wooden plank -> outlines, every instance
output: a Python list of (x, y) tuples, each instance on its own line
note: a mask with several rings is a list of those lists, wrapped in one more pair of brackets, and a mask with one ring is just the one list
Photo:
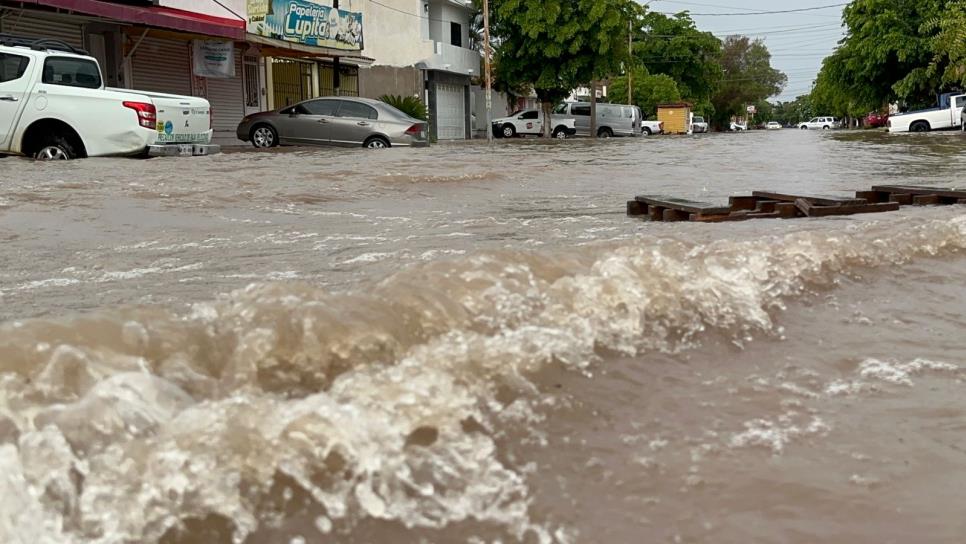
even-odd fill
[(771, 213), (776, 211), (779, 201), (765, 200), (758, 200), (755, 211), (763, 213)]
[(775, 207), (781, 218), (793, 218), (797, 217), (798, 213), (798, 209), (794, 203), (778, 203)]
[(691, 213), (716, 214), (724, 214), (729, 212), (730, 208), (709, 203), (671, 197), (644, 195), (634, 197), (636, 201), (652, 206), (674, 209)]
[(950, 188), (917, 186), (891, 185), (884, 185), (880, 186), (873, 186), (871, 190), (875, 191), (889, 193), (897, 193), (915, 195), (936, 195), (941, 197), (956, 198), (962, 198), (966, 199), (966, 190)]
[(812, 206), (808, 215), (810, 217), (823, 217), (839, 215), (847, 215), (896, 211), (900, 209), (900, 204), (895, 202), (886, 203), (864, 204), (848, 206)]
[(695, 222), (710, 223), (744, 221), (749, 218), (746, 213), (732, 213), (730, 214), (704, 215), (700, 214), (691, 214), (689, 220)]
[(754, 210), (757, 206), (758, 198), (751, 196), (731, 196), (729, 199), (729, 207), (731, 211), (750, 210)]
[(928, 205), (938, 205), (940, 202), (940, 197), (937, 195), (913, 195), (912, 200), (913, 205), (923, 206)]
[(812, 206), (810, 202), (803, 198), (799, 198), (794, 201), (794, 204), (797, 210), (807, 217), (811, 215)]
[(636, 216), (645, 215), (647, 212), (647, 204), (641, 203), (635, 200), (627, 201), (627, 216)]
[(665, 208), (662, 208), (658, 206), (650, 205), (648, 208), (648, 214), (651, 221), (663, 221), (663, 212)]
[(876, 191), (858, 191), (855, 193), (857, 199), (863, 199), (870, 203), (887, 202), (888, 200), (889, 193)]
[(689, 220), (690, 215), (688, 212), (669, 208), (663, 211), (663, 222), (674, 222), (685, 221)]
[(806, 195), (799, 195), (769, 192), (765, 191), (753, 191), (752, 195), (761, 199), (770, 200), (775, 200), (785, 202), (794, 202), (799, 199), (803, 199), (811, 204), (821, 206), (848, 205), (853, 205), (866, 203), (866, 201), (858, 198)]
[(908, 205), (912, 204), (913, 200), (913, 195), (904, 193), (891, 193), (889, 196), (889, 201), (898, 203), (904, 205)]

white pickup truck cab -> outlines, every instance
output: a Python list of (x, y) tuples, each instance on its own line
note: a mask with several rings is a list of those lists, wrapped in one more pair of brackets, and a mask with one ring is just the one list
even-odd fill
[(144, 155), (206, 155), (219, 152), (219, 146), (211, 145), (211, 110), (208, 101), (200, 98), (104, 87), (100, 69), (95, 59), (66, 44), (52, 40), (33, 40), (0, 35), (0, 154), (20, 154), (43, 160), (68, 159), (88, 157)]
[(966, 94), (958, 94), (948, 93), (940, 96), (939, 107), (930, 109), (891, 115), (888, 121), (889, 132), (926, 132), (937, 130), (960, 128), (961, 124), (961, 117), (966, 105)]

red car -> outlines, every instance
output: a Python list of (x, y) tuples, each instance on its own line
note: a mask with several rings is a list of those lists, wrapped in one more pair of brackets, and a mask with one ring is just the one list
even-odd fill
[(865, 123), (866, 127), (873, 128), (878, 128), (882, 127), (887, 126), (889, 117), (889, 115), (876, 112), (870, 112), (865, 119)]

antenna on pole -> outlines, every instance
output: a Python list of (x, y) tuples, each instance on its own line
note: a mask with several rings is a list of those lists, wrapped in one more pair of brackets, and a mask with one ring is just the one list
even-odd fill
[(489, 0), (483, 0), (483, 6), (484, 28), (484, 53), (485, 75), (485, 82), (486, 90), (485, 94), (486, 126), (487, 140), (491, 142), (493, 138), (492, 119), (492, 87), (491, 64), (491, 48), (489, 26)]

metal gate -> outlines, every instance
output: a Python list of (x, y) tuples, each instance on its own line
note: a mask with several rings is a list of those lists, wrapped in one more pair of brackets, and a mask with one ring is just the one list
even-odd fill
[(191, 62), (188, 42), (145, 37), (135, 51), (132, 61), (133, 89), (182, 95), (192, 95), (191, 76)]
[[(340, 70), (340, 83), (339, 96), (359, 96), (359, 84), (358, 67), (341, 65)], [(319, 63), (320, 92), (322, 96), (332, 96), (336, 94), (334, 87), (334, 65), (326, 63)]]
[(462, 86), (447, 84), (436, 84), (436, 115), (437, 137), (440, 140), (466, 139), (465, 104), (464, 90)]
[(312, 98), (312, 65), (308, 63), (292, 59), (274, 58), (272, 62), (273, 94), (275, 109), (287, 106)]
[(40, 17), (29, 11), (23, 10), (6, 10), (0, 9), (0, 32), (31, 38), (46, 38), (57, 39), (77, 48), (84, 48), (83, 23), (76, 20), (56, 16)]
[(213, 129), (217, 132), (225, 133), (233, 139), (238, 124), (245, 115), (245, 102), (243, 80), (243, 68), (242, 64), (243, 50), (235, 48), (235, 78), (207, 78), (207, 96), (213, 111), (212, 119)]

